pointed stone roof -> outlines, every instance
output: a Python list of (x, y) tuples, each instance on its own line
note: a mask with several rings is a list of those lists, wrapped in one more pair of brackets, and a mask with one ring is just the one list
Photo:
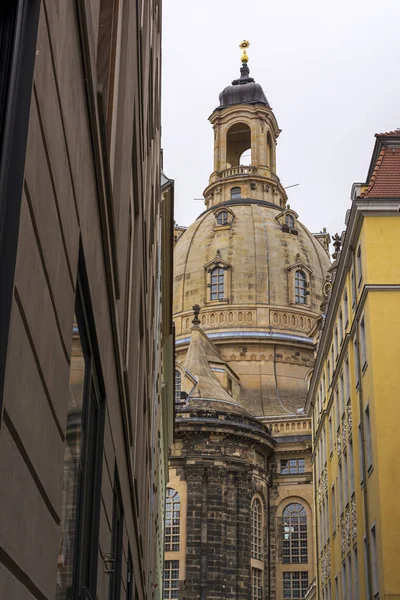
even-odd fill
[(231, 412), (244, 414), (250, 416), (250, 413), (237, 402), (232, 397), (223, 387), (211, 369), (210, 362), (216, 362), (223, 363), (221, 356), (218, 350), (200, 327), (195, 325), (191, 331), (191, 340), (184, 364), (184, 368), (186, 369), (196, 377), (197, 383), (188, 401), (188, 407), (192, 408), (210, 410), (220, 410), (226, 412)]

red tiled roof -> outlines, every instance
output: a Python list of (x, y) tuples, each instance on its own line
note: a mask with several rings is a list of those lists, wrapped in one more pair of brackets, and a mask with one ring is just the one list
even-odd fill
[(391, 131), (380, 133), (376, 133), (375, 136), (377, 138), (392, 137), (396, 137), (400, 136), (400, 129), (399, 129)]
[[(367, 189), (359, 196), (363, 198), (400, 198), (400, 147), (391, 148), (383, 146), (381, 149), (367, 187)], [(389, 132), (381, 134), (376, 134), (376, 138), (385, 137), (390, 137), (399, 136), (399, 131), (395, 132)]]

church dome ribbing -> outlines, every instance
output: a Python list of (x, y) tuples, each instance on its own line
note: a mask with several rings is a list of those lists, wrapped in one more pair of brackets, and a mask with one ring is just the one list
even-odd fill
[(221, 109), (228, 106), (239, 104), (258, 104), (260, 103), (270, 107), (270, 106), (263, 90), (260, 84), (256, 83), (254, 79), (248, 75), (250, 72), (246, 62), (244, 63), (240, 70), (241, 74), (239, 79), (232, 81), (232, 84), (224, 89), (219, 96), (220, 105), (219, 108)]

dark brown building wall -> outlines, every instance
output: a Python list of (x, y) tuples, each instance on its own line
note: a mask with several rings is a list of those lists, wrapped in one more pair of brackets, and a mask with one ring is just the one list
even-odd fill
[[(159, 243), (162, 200), (160, 190), (160, 98), (161, 1), (43, 0), (40, 12), (24, 176), (0, 433), (0, 598), (55, 599), (62, 505), (64, 451), (66, 434), (73, 325), (78, 276), (85, 279), (84, 304), (91, 317), (89, 332), (94, 348), (97, 375), (106, 407), (101, 475), (101, 494), (98, 538), (97, 599), (108, 599), (110, 575), (105, 573), (104, 556), (111, 552), (115, 477), (118, 472), (123, 513), (121, 597), (126, 598), (128, 551), (132, 555), (134, 587), (138, 598), (151, 597), (151, 590), (160, 591), (157, 550), (157, 517), (164, 493), (158, 484), (160, 463), (164, 458), (155, 441), (169, 409), (160, 403), (163, 351), (171, 340), (171, 314), (161, 318)], [(99, 33), (103, 26), (101, 7), (113, 11), (109, 86), (104, 88), (104, 72), (98, 68)], [(163, 379), (167, 382), (173, 375), (164, 368)], [(171, 209), (163, 212), (170, 218)]]

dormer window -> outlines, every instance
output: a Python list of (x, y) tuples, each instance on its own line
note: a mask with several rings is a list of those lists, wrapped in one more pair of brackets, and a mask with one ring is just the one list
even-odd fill
[(221, 258), (220, 250), (217, 250), (215, 258), (206, 265), (205, 264), (207, 294), (206, 299), (206, 304), (211, 303), (229, 303), (231, 280), (231, 265)]
[[(288, 281), (289, 301), (293, 306), (306, 305), (310, 305), (310, 284), (312, 272), (309, 267), (300, 260), (297, 261), (297, 262), (288, 268)], [(298, 260), (300, 257), (298, 254), (297, 256)]]
[(221, 210), (223, 211), (218, 212), (216, 219), (217, 220), (217, 224), (222, 226), (228, 224), (229, 219), (228, 212), (225, 210)]
[(231, 200), (238, 199), (242, 198), (241, 197), (241, 188), (239, 187), (235, 187), (231, 188)]
[(307, 282), (305, 273), (301, 270), (295, 270), (295, 302), (299, 304), (306, 304), (306, 292)]
[(295, 220), (293, 215), (289, 213), (288, 212), (285, 216), (285, 223), (289, 229), (293, 229), (295, 225)]
[(298, 217), (297, 213), (290, 208), (290, 205), (286, 205), (283, 211), (275, 217), (280, 225), (283, 232), (295, 235), (299, 235), (296, 227), (297, 223), (297, 219)]
[(214, 211), (215, 216), (214, 229), (218, 230), (219, 229), (229, 229), (231, 226), (235, 217), (234, 213), (228, 208), (220, 208)]

